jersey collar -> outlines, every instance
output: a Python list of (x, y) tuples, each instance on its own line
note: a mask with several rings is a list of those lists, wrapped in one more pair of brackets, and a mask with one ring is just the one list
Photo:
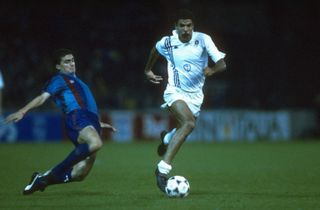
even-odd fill
[(192, 32), (192, 36), (189, 42), (185, 43), (181, 42), (178, 36), (178, 34), (176, 30), (173, 30), (172, 33), (173, 37), (181, 44), (185, 44), (186, 45), (192, 43), (194, 39), (194, 35), (195, 35), (193, 30)]

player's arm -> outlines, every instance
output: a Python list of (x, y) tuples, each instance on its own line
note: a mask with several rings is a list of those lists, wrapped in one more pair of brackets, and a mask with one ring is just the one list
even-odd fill
[(219, 60), (212, 66), (209, 65), (209, 66), (204, 69), (204, 73), (206, 77), (208, 77), (216, 73), (221, 72), (226, 70), (226, 64), (224, 60), (225, 59), (221, 59)]
[(224, 60), (226, 54), (222, 52), (220, 52), (214, 43), (211, 37), (207, 35), (204, 35), (204, 39), (205, 47), (210, 57), (208, 65), (204, 70), (204, 75), (207, 77), (212, 75), (226, 70), (226, 64)]
[(156, 75), (153, 73), (152, 69), (155, 63), (158, 59), (160, 55), (156, 49), (157, 48), (153, 47), (149, 55), (149, 56), (144, 72), (147, 78), (151, 83), (158, 84), (163, 80), (162, 76)]
[(43, 93), (36, 97), (32, 100), (26, 105), (22, 108), (16, 112), (11, 114), (7, 117), (6, 117), (5, 121), (6, 123), (13, 122), (11, 121), (17, 122), (23, 118), (24, 116), (29, 110), (42, 105), (50, 96), (51, 95), (47, 92), (43, 92)]

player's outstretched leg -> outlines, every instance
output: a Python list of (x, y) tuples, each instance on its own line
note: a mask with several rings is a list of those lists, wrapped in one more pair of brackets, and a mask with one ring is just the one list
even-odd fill
[(41, 176), (40, 173), (36, 172), (34, 172), (31, 177), (31, 179), (28, 185), (24, 188), (23, 193), (24, 195), (28, 195), (33, 193), (37, 191), (44, 191), (47, 185), (47, 183), (44, 177)]

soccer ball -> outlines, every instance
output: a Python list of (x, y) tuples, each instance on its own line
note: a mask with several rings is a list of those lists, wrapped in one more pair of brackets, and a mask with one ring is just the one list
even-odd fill
[(169, 197), (181, 197), (179, 198), (186, 197), (189, 193), (190, 189), (190, 185), (188, 181), (185, 177), (176, 175), (177, 176), (173, 176), (168, 179), (167, 184), (165, 189), (166, 193)]

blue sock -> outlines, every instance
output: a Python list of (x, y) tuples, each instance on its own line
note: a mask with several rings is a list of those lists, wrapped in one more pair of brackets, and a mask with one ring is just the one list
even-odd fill
[(71, 168), (69, 169), (64, 173), (59, 174), (59, 176), (54, 176), (54, 177), (50, 175), (49, 179), (47, 176), (47, 178), (48, 184), (50, 185), (63, 183), (67, 183), (72, 181), (71, 173), (73, 169), (74, 168)]
[(70, 172), (69, 173), (70, 179), (71, 177), (71, 171), (73, 166), (79, 162), (83, 160), (90, 155), (89, 147), (88, 144), (84, 143), (85, 144), (79, 144), (68, 156), (68, 157), (52, 169), (50, 173), (53, 177), (54, 175), (54, 181), (52, 182), (58, 182), (65, 179), (66, 173)]
[(73, 169), (74, 168), (70, 168), (70, 169), (66, 171), (63, 175), (64, 176), (61, 176), (59, 180), (60, 182), (58, 183), (66, 183), (72, 181), (71, 173)]

